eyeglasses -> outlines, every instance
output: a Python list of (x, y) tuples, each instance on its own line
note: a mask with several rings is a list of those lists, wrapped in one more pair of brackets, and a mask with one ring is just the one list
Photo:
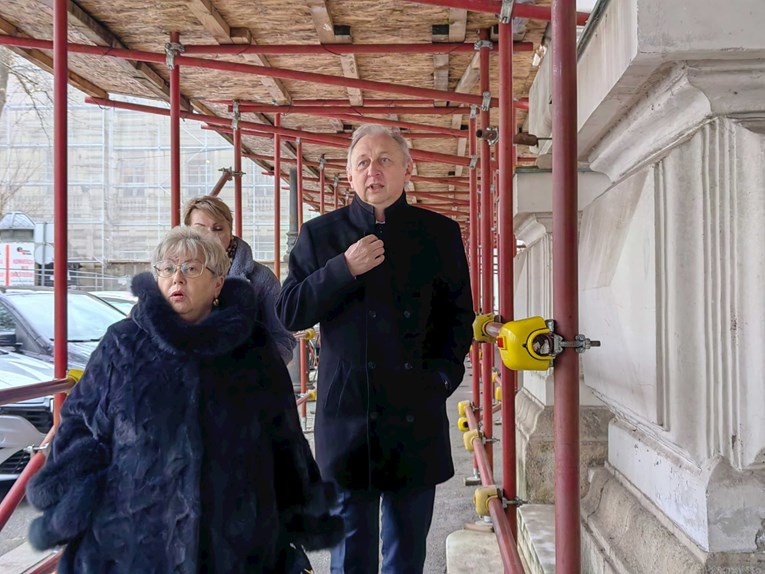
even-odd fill
[[(153, 267), (160, 277), (166, 278), (173, 277), (179, 269), (184, 276), (188, 278), (195, 278), (201, 276), (205, 269), (210, 269), (202, 263), (196, 260), (188, 261), (178, 264), (168, 260), (160, 261)], [(213, 273), (212, 269), (209, 270)]]

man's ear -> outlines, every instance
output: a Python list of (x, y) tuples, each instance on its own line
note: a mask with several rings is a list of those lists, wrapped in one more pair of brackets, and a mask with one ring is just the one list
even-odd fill
[(405, 173), (405, 183), (409, 183), (413, 170), (413, 163), (410, 159), (407, 163)]
[(347, 179), (349, 183), (351, 186), (352, 188), (352, 175), (350, 171), (348, 169), (346, 172)]

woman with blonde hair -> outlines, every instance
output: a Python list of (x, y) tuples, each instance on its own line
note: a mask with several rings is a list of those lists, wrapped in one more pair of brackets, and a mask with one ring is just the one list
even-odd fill
[(240, 238), (233, 235), (233, 219), (229, 207), (219, 197), (209, 196), (199, 196), (188, 201), (184, 209), (184, 225), (205, 229), (216, 237), (226, 251), (231, 262), (228, 276), (242, 277), (249, 281), (255, 293), (257, 305), (256, 319), (265, 324), (274, 338), (285, 364), (291, 361), (296, 341), (292, 335), (285, 329), (275, 313), (274, 306), (280, 291), (280, 284), (278, 279), (270, 269), (254, 260), (251, 247)]
[(342, 537), (342, 522), (327, 514), (334, 499), (331, 487), (323, 483), (300, 426), (288, 372), (267, 329), (254, 319), (256, 303), (252, 287), (242, 278), (226, 277), (230, 262), (222, 246), (208, 234), (187, 226), (172, 229), (153, 252), (152, 272), (135, 276), (131, 288), (139, 300), (129, 317), (111, 326), (91, 357), (84, 374), (62, 406), (61, 421), (47, 462), (27, 487), (28, 499), (43, 513), (32, 523), (28, 539), (39, 550), (66, 544), (58, 573), (167, 574), (267, 574), (301, 572), (310, 566), (302, 550), (329, 547)]

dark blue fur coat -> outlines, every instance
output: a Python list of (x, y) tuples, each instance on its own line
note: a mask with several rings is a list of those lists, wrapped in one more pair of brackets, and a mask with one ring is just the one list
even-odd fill
[(323, 483), (300, 427), (288, 373), (267, 330), (253, 319), (256, 304), (251, 286), (240, 278), (227, 278), (220, 296), (221, 305), (199, 324), (184, 323), (166, 301), (149, 273), (135, 277), (132, 289), (139, 299), (131, 318), (112, 325), (92, 356), (84, 375), (62, 407), (61, 423), (46, 464), (26, 489), (30, 502), (44, 513), (30, 527), (30, 542), (39, 549), (67, 544), (58, 572), (62, 574), (116, 573), (133, 574), (270, 573), (285, 572), (291, 542), (312, 549), (333, 545), (342, 534), (342, 523), (327, 514), (333, 499), (329, 487)]

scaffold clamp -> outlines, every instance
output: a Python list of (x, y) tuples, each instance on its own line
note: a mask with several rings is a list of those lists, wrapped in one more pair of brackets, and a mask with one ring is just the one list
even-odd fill
[(499, 130), (495, 127), (488, 127), (484, 129), (478, 129), (476, 132), (477, 137), (484, 140), (488, 141), (489, 145), (494, 145), (498, 142), (499, 138)]
[(504, 497), (502, 499), (504, 509), (511, 506), (518, 508), (528, 503), (529, 502), (518, 497), (512, 499), (508, 499)]
[(478, 161), (478, 155), (474, 155), (470, 157), (469, 169), (475, 169), (477, 165)]
[(473, 337), (476, 342), (491, 343), (494, 343), (494, 338), (486, 332), (486, 325), (495, 321), (495, 316), (493, 313), (477, 314), (472, 324), (473, 330)]
[(491, 49), (493, 48), (493, 44), (494, 43), (489, 40), (479, 40), (474, 43), (474, 50), (478, 51), (482, 48), (486, 48)]
[(473, 500), (476, 510), (479, 516), (490, 516), (489, 504), (492, 499), (498, 499), (502, 501), (501, 489), (495, 485), (478, 487), (474, 493)]
[(565, 348), (572, 348), (578, 353), (583, 353), (593, 347), (600, 347), (602, 343), (598, 340), (592, 340), (581, 334), (577, 334), (572, 341), (565, 341), (561, 335), (555, 333), (555, 320), (548, 320), (546, 323), (551, 332), (552, 342), (552, 355), (556, 356), (562, 352)]
[(489, 111), (491, 107), (491, 93), (490, 91), (486, 91), (482, 93), (483, 98), (481, 108), (482, 111)]
[(185, 48), (183, 44), (174, 42), (167, 42), (165, 44), (166, 64), (168, 68), (173, 69), (175, 65), (174, 61), (176, 56), (179, 55), (185, 51)]
[(479, 429), (475, 429), (467, 431), (463, 435), (463, 443), (465, 447), (468, 452), (474, 452), (473, 441), (476, 438), (480, 438), (483, 442), (483, 434)]
[(233, 105), (233, 116), (231, 126), (234, 131), (238, 130), (238, 125), (241, 118), (240, 105), (238, 100), (234, 100)]
[(505, 24), (509, 23), (512, 17), (512, 12), (514, 4), (514, 0), (502, 0), (502, 4), (501, 9), (499, 16), (499, 22)]
[(51, 443), (47, 442), (38, 446), (34, 445), (31, 445), (23, 449), (27, 453), (32, 456), (40, 451), (46, 459), (47, 459), (51, 451)]
[(477, 116), (477, 106), (473, 104), (473, 105), (470, 106), (470, 113), (469, 117), (474, 120)]

